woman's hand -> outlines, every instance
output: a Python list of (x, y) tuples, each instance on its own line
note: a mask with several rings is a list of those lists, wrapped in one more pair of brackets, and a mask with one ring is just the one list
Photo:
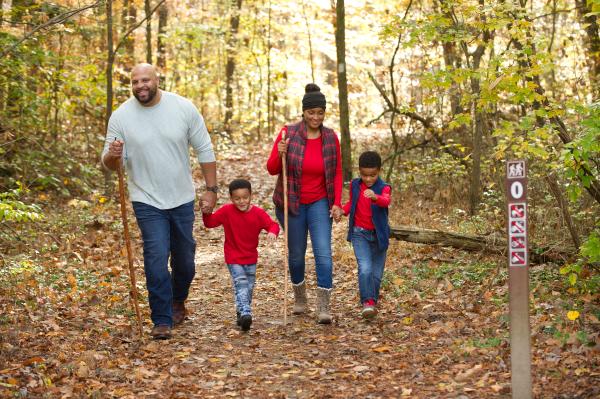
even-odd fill
[(341, 219), (344, 214), (344, 213), (343, 209), (336, 205), (333, 205), (331, 210), (330, 213), (330, 217), (332, 217), (336, 223), (341, 221)]
[(270, 231), (267, 235), (267, 240), (270, 242), (272, 242), (276, 241), (277, 237), (278, 236), (271, 232)]
[(289, 142), (289, 138), (282, 140), (278, 143), (278, 151), (280, 155), (281, 156), (287, 153), (287, 149)]

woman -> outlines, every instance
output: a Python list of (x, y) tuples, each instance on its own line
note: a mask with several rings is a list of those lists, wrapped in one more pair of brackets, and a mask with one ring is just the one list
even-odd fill
[(336, 133), (323, 125), (326, 107), (326, 99), (316, 84), (307, 84), (302, 102), (303, 115), (300, 122), (282, 127), (276, 139), (266, 168), (271, 175), (279, 175), (273, 197), (279, 222), (283, 225), (284, 216), (283, 211), (282, 156), (286, 156), (287, 165), (288, 209), (288, 236), (289, 258), (288, 264), (295, 297), (293, 314), (303, 314), (307, 308), (307, 302), (305, 280), (305, 260), (308, 232), (310, 234), (316, 266), (318, 323), (328, 324), (332, 321), (329, 304), (332, 287), (333, 268), (331, 243), (332, 217), (338, 222), (344, 212), (341, 208), (342, 174), (340, 145)]

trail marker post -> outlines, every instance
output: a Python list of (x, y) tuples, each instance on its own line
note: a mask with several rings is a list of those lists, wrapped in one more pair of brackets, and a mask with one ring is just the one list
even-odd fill
[(525, 160), (511, 160), (507, 162), (506, 177), (506, 186), (508, 213), (508, 242), (509, 288), (510, 337), (511, 359), (511, 375), (512, 397), (516, 399), (532, 399), (530, 330), (529, 317), (529, 293), (527, 227), (527, 172)]

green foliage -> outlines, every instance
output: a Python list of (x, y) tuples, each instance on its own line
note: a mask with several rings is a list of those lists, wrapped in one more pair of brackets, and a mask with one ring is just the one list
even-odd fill
[(560, 269), (560, 274), (564, 276), (564, 281), (566, 286), (571, 288), (570, 292), (577, 292), (593, 294), (597, 294), (600, 289), (600, 273), (598, 273), (598, 265), (600, 265), (600, 230), (597, 229), (591, 232), (580, 248), (580, 257), (577, 262), (568, 264), (564, 266)]
[(20, 188), (0, 193), (0, 222), (6, 221), (23, 223), (42, 219), (41, 209), (37, 205), (31, 204), (26, 204), (19, 200), (21, 196), (25, 191), (21, 185)]
[[(581, 123), (581, 128), (572, 142), (565, 146), (562, 155), (562, 159), (566, 169), (567, 176), (571, 179), (581, 181), (584, 187), (589, 187), (592, 176), (600, 176), (600, 103), (595, 103), (585, 107), (579, 107), (575, 110), (584, 118)], [(581, 190), (573, 189), (569, 192), (574, 200), (581, 192)]]

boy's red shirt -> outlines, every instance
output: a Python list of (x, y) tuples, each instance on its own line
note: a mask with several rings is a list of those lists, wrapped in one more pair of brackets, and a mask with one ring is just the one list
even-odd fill
[(256, 264), (258, 259), (258, 253), (257, 249), (260, 233), (263, 229), (276, 235), (278, 235), (280, 229), (278, 224), (261, 208), (253, 205), (247, 212), (243, 212), (237, 209), (234, 204), (225, 204), (215, 212), (211, 214), (202, 214), (204, 225), (208, 228), (213, 228), (223, 225), (225, 234), (225, 241), (224, 248), (225, 260), (227, 264), (238, 264), (243, 265)]
[[(364, 191), (368, 188), (362, 181), (360, 184), (360, 191), (355, 214), (354, 225), (369, 230), (374, 230), (375, 227), (372, 221), (372, 212), (371, 205), (376, 205), (380, 207), (388, 207), (391, 201), (391, 186), (386, 186), (384, 187), (381, 195), (377, 195), (377, 200), (373, 201), (363, 195)], [(350, 197), (347, 203), (343, 207), (344, 213), (346, 216), (350, 213), (352, 201), (352, 190), (350, 190)]]

